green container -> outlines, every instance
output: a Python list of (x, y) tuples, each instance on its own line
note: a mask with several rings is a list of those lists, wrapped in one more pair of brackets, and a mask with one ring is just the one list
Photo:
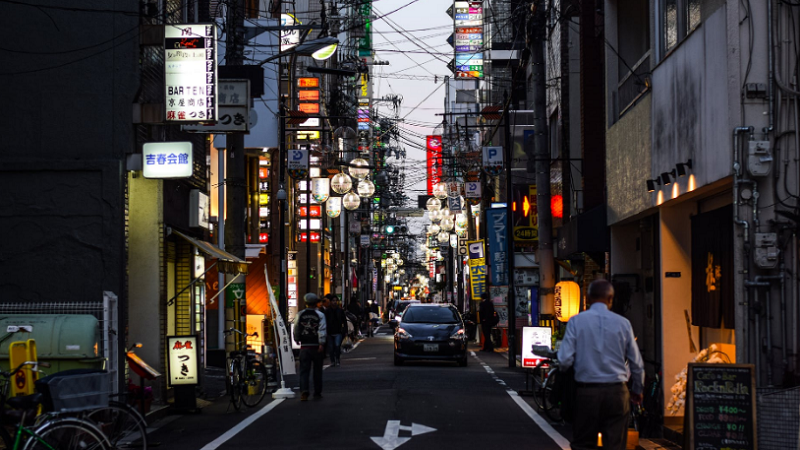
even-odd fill
[[(42, 368), (43, 374), (39, 377), (71, 369), (100, 369), (104, 368), (98, 318), (92, 315), (46, 314), (0, 315), (0, 367), (9, 371), (9, 345), (13, 342), (35, 339), (36, 343), (38, 361), (50, 363), (51, 368)], [(32, 332), (8, 332), (10, 326), (32, 326)]]

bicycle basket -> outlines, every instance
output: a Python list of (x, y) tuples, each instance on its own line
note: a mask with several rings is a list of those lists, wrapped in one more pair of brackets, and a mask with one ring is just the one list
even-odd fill
[(65, 371), (70, 373), (58, 373), (42, 378), (36, 382), (36, 389), (44, 395), (43, 404), (45, 410), (64, 413), (95, 409), (107, 406), (109, 402), (109, 373), (101, 371), (86, 372), (76, 371)]

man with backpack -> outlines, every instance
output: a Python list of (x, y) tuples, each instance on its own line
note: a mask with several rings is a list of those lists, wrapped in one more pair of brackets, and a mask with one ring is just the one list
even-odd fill
[(321, 299), (316, 294), (308, 292), (304, 297), (306, 308), (298, 313), (295, 319), (293, 337), (301, 346), (299, 357), (299, 378), (301, 394), (301, 401), (307, 401), (309, 396), (309, 377), (313, 368), (314, 390), (314, 399), (322, 399), (322, 366), (324, 361), (327, 338), (327, 329), (325, 315), (316, 309)]

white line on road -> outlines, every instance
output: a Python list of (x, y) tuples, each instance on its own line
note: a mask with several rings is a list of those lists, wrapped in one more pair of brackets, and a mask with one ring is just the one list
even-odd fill
[(284, 401), (284, 399), (276, 399), (266, 405), (262, 409), (251, 415), (216, 439), (202, 448), (201, 450), (214, 450), (250, 425), (258, 419), (273, 409), (278, 405)]

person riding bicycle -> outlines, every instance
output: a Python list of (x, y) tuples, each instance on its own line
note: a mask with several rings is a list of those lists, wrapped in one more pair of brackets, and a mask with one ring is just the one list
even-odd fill
[(301, 396), (302, 401), (308, 400), (309, 394), (309, 378), (313, 365), (314, 393), (314, 398), (322, 398), (322, 368), (325, 352), (327, 337), (327, 329), (325, 315), (316, 309), (320, 299), (318, 295), (313, 293), (307, 293), (304, 297), (306, 308), (298, 313), (295, 319), (293, 337), (295, 341), (301, 345), (299, 357), (300, 363), (299, 373)]

